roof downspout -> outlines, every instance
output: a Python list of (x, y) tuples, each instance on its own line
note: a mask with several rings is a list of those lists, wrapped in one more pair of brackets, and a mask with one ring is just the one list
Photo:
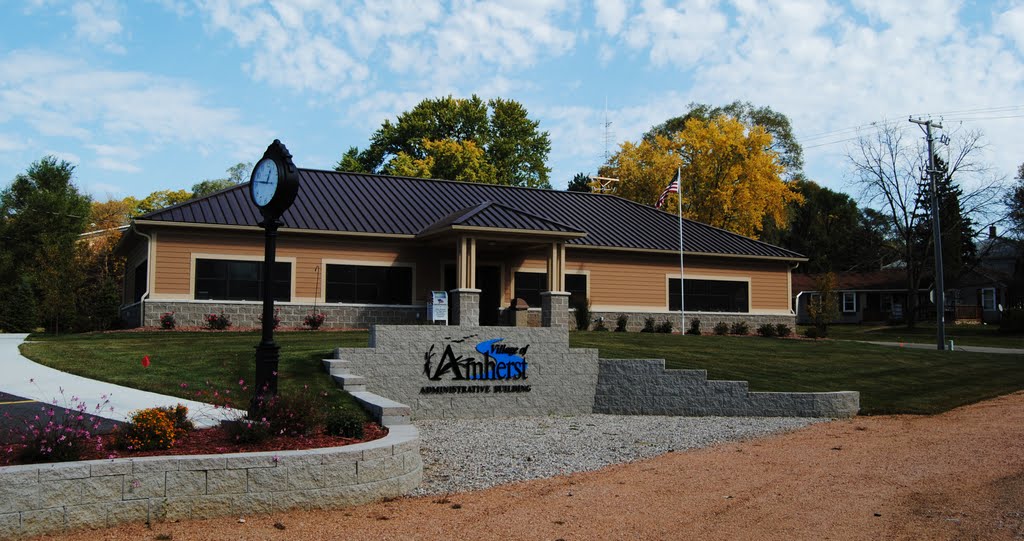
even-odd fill
[[(789, 291), (788, 298), (793, 298), (792, 291), (792, 274), (795, 269), (800, 266), (800, 262), (796, 262), (789, 267), (788, 284)], [(800, 296), (803, 292), (797, 293), (797, 295), (794, 303), (791, 308), (791, 314), (795, 316), (797, 313), (799, 305), (799, 300)]]
[(133, 222), (133, 231), (146, 239), (147, 247), (146, 274), (146, 289), (140, 297), (139, 303), (140, 317), (140, 327), (144, 327), (145, 317), (145, 300), (150, 296), (150, 277), (153, 270), (153, 258), (152, 250), (153, 248), (152, 237), (148, 234), (142, 232), (135, 227)]

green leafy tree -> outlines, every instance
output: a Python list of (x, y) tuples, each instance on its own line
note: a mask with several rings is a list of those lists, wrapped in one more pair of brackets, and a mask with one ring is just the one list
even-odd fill
[[(963, 191), (948, 173), (948, 165), (940, 158), (936, 157), (936, 166), (942, 172), (941, 177), (936, 183), (941, 231), (942, 253), (942, 263), (946, 284), (951, 285), (976, 263), (977, 252), (974, 240), (973, 222), (970, 217), (965, 216), (961, 201)], [(935, 252), (932, 215), (931, 214), (930, 187), (928, 183), (922, 183), (919, 187), (917, 195), (920, 207), (929, 210), (919, 221), (914, 232), (914, 245), (915, 257), (920, 260), (923, 273), (934, 276), (934, 264)]]
[(341, 172), (350, 172), (363, 173), (367, 172), (360, 160), (360, 156), (359, 149), (352, 145), (343, 155), (341, 159), (335, 166), (335, 170)]
[(838, 297), (836, 291), (836, 278), (834, 273), (829, 272), (819, 276), (815, 281), (815, 288), (817, 292), (808, 302), (808, 314), (816, 330), (816, 337), (822, 338), (827, 336), (828, 325), (839, 317)]
[(1011, 187), (1007, 194), (1005, 203), (1008, 209), (1008, 215), (1011, 230), (1019, 237), (1024, 239), (1024, 163), (1022, 163), (1018, 169), (1015, 185)]
[(590, 177), (581, 172), (576, 174), (568, 184), (567, 191), (586, 192), (591, 192), (592, 190)]
[[(429, 171), (436, 177), (450, 178), (455, 177), (480, 179), (473, 182), (488, 182), (491, 177), (487, 170), (493, 168), (493, 184), (550, 188), (546, 163), (550, 147), (549, 133), (539, 130), (539, 122), (529, 119), (526, 109), (516, 101), (497, 98), (485, 102), (477, 96), (466, 99), (447, 97), (424, 100), (411, 110), (403, 113), (393, 122), (386, 120), (372, 136), (369, 147), (358, 153), (359, 171), (380, 173), (400, 170)], [(339, 170), (357, 170), (354, 160), (358, 157), (354, 148), (349, 148), (335, 168)], [(482, 155), (489, 168), (480, 166), (469, 143), (481, 150)], [(434, 166), (424, 167), (430, 158), (434, 158)], [(472, 170), (458, 170), (459, 163)], [(446, 165), (438, 169), (439, 161), (446, 161)]]
[[(67, 317), (68, 310), (75, 307), (76, 285), (81, 281), (74, 265), (77, 241), (87, 226), (90, 215), (90, 199), (79, 193), (72, 181), (74, 166), (65, 161), (49, 156), (32, 164), (24, 174), (19, 174), (8, 188), (0, 192), (0, 255), (0, 303), (12, 303), (16, 299), (25, 296), (25, 283), (31, 290), (35, 305), (47, 328), (56, 330)], [(16, 313), (19, 307), (8, 305), (0, 308), (0, 314)], [(37, 324), (23, 319), (17, 325), (23, 329)]]
[(771, 137), (768, 148), (777, 154), (779, 163), (784, 168), (784, 175), (788, 178), (795, 178), (803, 168), (802, 148), (793, 133), (791, 123), (787, 116), (766, 106), (757, 107), (749, 102), (735, 101), (723, 106), (712, 106), (707, 104), (691, 103), (688, 110), (683, 115), (671, 118), (662, 123), (651, 128), (644, 136), (644, 140), (651, 141), (658, 135), (671, 138), (673, 134), (685, 130), (687, 121), (694, 119), (708, 121), (722, 115), (736, 119), (749, 128), (760, 125)]
[(247, 182), (251, 173), (252, 167), (252, 163), (239, 163), (227, 169), (228, 174), (227, 178), (213, 179), (208, 179), (200, 182), (192, 186), (192, 197), (197, 198)]
[(177, 204), (185, 202), (192, 198), (192, 192), (184, 190), (159, 190), (151, 193), (145, 198), (138, 202), (135, 215), (145, 214)]

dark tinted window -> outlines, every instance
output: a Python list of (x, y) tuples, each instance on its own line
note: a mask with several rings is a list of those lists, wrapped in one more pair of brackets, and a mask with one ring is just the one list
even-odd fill
[(587, 275), (583, 274), (565, 274), (565, 290), (570, 293), (569, 306), (574, 307), (582, 303), (586, 303), (587, 297)]
[(515, 283), (514, 297), (523, 299), (530, 307), (541, 307), (541, 298), (540, 293), (548, 290), (546, 273), (516, 272), (514, 277)]
[[(262, 300), (262, 261), (245, 261), (196, 259), (195, 300), (242, 300), (257, 301)], [(273, 288), (275, 301), (290, 302), (291, 263), (276, 262), (274, 268), (274, 281)]]
[[(749, 283), (744, 281), (692, 280), (688, 278), (685, 282), (685, 311), (720, 312), (749, 312), (748, 295)], [(675, 311), (680, 310), (681, 304), (679, 285), (680, 279), (669, 279), (669, 309)]]
[(412, 269), (408, 267), (393, 267), (350, 265), (327, 265), (326, 301), (361, 304), (385, 304), (408, 305), (412, 303)]

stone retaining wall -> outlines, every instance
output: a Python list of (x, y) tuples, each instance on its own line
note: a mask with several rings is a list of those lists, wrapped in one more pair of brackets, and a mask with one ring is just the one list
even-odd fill
[[(262, 314), (262, 302), (201, 302), (179, 301), (146, 301), (145, 302), (145, 326), (159, 326), (161, 314), (174, 311), (177, 326), (206, 326), (205, 316), (223, 311), (231, 320), (233, 327), (257, 327), (261, 325), (259, 318)], [(414, 324), (425, 321), (426, 308), (422, 306), (350, 306), (317, 304), (315, 310), (326, 315), (325, 328), (337, 327), (346, 328), (367, 328), (375, 324)], [(274, 303), (283, 327), (302, 327), (304, 318), (314, 310), (314, 304)]]
[(88, 461), (42, 465), (0, 467), (0, 539), (82, 528), (99, 528), (126, 522), (148, 522), (272, 512), (294, 509), (328, 508), (359, 504), (407, 493), (421, 484), (422, 470), (419, 435), (413, 425), (391, 426), (388, 437), (352, 446), (310, 450), (192, 456), (172, 456)]
[(706, 370), (680, 370), (666, 369), (664, 360), (602, 360), (595, 399), (594, 413), (629, 415), (716, 416), (807, 417), (844, 418), (855, 416), (859, 410), (859, 393), (852, 391), (809, 393), (787, 392), (749, 392), (748, 382), (708, 380)]

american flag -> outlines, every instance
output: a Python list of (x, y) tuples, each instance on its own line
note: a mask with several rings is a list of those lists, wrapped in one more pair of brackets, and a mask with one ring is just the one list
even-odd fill
[(680, 176), (677, 170), (677, 175), (664, 190), (661, 194), (656, 204), (656, 208), (661, 208), (664, 204), (668, 197), (669, 193), (679, 193), (679, 186)]

